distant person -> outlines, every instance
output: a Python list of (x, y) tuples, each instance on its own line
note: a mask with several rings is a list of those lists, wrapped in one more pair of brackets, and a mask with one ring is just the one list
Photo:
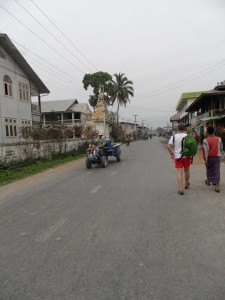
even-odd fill
[(130, 137), (131, 136), (127, 135), (125, 137), (125, 143), (128, 147), (130, 143)]
[(96, 140), (99, 147), (104, 147), (105, 145), (105, 139), (103, 138), (103, 134), (101, 133), (99, 133), (97, 140)]
[(186, 130), (186, 126), (183, 124), (179, 124), (178, 127), (178, 132), (174, 135), (171, 136), (167, 146), (167, 148), (171, 156), (171, 159), (173, 159), (175, 163), (175, 167), (177, 170), (177, 175), (178, 189), (179, 187), (178, 194), (180, 195), (184, 195), (183, 188), (183, 170), (184, 168), (185, 182), (185, 189), (188, 189), (190, 185), (189, 178), (190, 180), (190, 171), (191, 157), (187, 157), (183, 156), (183, 158), (181, 153), (182, 149), (182, 142), (183, 138), (188, 134), (184, 131)]
[(214, 135), (214, 127), (210, 126), (207, 129), (207, 136), (203, 141), (203, 157), (205, 161), (206, 169), (206, 174), (207, 178), (204, 182), (208, 185), (212, 185), (211, 184), (215, 185), (215, 190), (218, 194), (220, 191), (219, 185), (220, 183), (220, 172), (221, 158), (223, 155), (223, 146), (222, 141), (220, 137)]

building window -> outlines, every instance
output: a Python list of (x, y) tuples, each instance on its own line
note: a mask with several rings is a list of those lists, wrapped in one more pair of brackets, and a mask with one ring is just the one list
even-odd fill
[(31, 121), (29, 120), (22, 120), (21, 122), (24, 127), (25, 124), (25, 126), (29, 125), (30, 126), (31, 125)]
[(5, 136), (8, 137), (16, 137), (17, 135), (17, 123), (16, 119), (9, 118), (5, 118)]
[(11, 78), (7, 75), (5, 75), (3, 80), (4, 86), (4, 92), (5, 96), (12, 96), (12, 82)]
[(19, 82), (19, 99), (25, 101), (29, 101), (29, 86), (25, 84)]

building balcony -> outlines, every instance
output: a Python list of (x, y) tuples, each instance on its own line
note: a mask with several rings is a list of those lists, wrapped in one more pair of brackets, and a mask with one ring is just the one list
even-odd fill
[(75, 120), (69, 119), (64, 119), (62, 120), (56, 120), (58, 121), (51, 120), (47, 120), (43, 121), (44, 125), (46, 126), (55, 125), (57, 124), (62, 125), (62, 124), (66, 126), (74, 126), (89, 125), (93, 125), (93, 122), (89, 120), (84, 121), (79, 119), (73, 119)]
[(220, 116), (225, 115), (225, 109), (216, 109), (214, 110), (210, 110), (209, 113), (209, 117)]
[(225, 109), (217, 109), (213, 110), (209, 110), (209, 111), (195, 117), (191, 119), (191, 126), (193, 126), (197, 125), (201, 123), (201, 119), (213, 117), (217, 117), (225, 115)]

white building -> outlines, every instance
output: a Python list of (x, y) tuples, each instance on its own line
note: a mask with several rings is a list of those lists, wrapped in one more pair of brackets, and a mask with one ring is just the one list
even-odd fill
[(68, 126), (75, 125), (95, 125), (92, 121), (92, 112), (90, 109), (89, 105), (86, 103), (80, 103), (75, 99), (70, 99), (68, 100), (43, 101), (42, 101), (41, 105), (42, 117), (43, 126), (45, 127), (49, 125), (51, 125), (56, 121)]
[[(0, 34), (0, 113), (0, 145), (6, 143), (13, 143), (19, 141), (19, 128), (23, 126), (31, 125), (34, 123), (39, 123), (41, 120), (41, 113), (40, 109), (41, 105), (41, 94), (46, 94), (50, 93), (48, 89), (26, 61), (6, 34)], [(31, 101), (32, 97), (38, 97), (38, 105), (32, 105)]]

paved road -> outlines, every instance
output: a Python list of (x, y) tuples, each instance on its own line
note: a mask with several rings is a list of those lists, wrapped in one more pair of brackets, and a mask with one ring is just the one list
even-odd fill
[(194, 163), (192, 167), (191, 186), (184, 196), (177, 195), (176, 173), (163, 143), (156, 137), (149, 141), (141, 141), (122, 148), (122, 159), (120, 163), (113, 160), (106, 169), (97, 167), (86, 171), (84, 160), (80, 160), (15, 183), (0, 188), (0, 299), (29, 300), (33, 299), (124, 300), (142, 300), (157, 299), (174, 300), (191, 299), (202, 300), (225, 299), (225, 165), (222, 166), (221, 194), (214, 193), (213, 188), (204, 185), (205, 173), (204, 164)]

